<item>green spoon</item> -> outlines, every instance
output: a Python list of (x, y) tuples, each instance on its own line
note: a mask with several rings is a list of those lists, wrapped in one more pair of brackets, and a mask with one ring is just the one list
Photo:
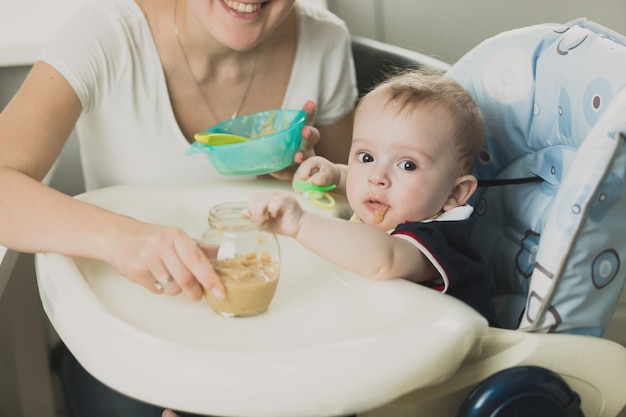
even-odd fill
[(232, 134), (224, 133), (217, 133), (201, 132), (194, 135), (194, 139), (198, 142), (207, 145), (213, 146), (222, 145), (226, 145), (249, 141), (250, 139), (245, 137)]

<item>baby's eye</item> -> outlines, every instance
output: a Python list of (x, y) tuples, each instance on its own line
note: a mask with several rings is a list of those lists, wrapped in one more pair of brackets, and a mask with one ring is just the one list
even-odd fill
[(359, 152), (357, 155), (358, 160), (361, 162), (365, 163), (372, 162), (374, 159), (372, 155), (366, 152)]
[(417, 165), (415, 162), (411, 161), (403, 161), (398, 165), (403, 169), (408, 171), (412, 171), (417, 169)]

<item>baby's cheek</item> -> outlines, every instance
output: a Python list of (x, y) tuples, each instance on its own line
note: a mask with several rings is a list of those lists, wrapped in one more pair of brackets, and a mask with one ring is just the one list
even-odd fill
[(434, 204), (423, 197), (418, 196), (417, 194), (413, 194), (412, 197), (400, 199), (394, 208), (393, 219), (397, 221), (397, 225), (409, 221), (420, 221), (428, 218), (433, 214), (438, 212), (441, 207), (438, 207), (438, 203)]
[(357, 205), (361, 200), (357, 198), (358, 194), (354, 188), (347, 188), (346, 191), (346, 196), (349, 206), (354, 210), (356, 210), (357, 206)]

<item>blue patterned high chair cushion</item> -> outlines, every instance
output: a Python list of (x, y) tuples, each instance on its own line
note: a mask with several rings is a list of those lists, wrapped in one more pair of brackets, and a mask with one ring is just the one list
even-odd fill
[(487, 124), (486, 146), (474, 173), (480, 179), (538, 178), (540, 182), (481, 187), (470, 202), (476, 209), (477, 223), (473, 236), (482, 249), (492, 286), (497, 310), (504, 327), (530, 331), (578, 333), (601, 336), (611, 320), (626, 278), (626, 268), (622, 264), (626, 255), (626, 195), (623, 188), (626, 175), (626, 151), (623, 146), (626, 124), (626, 37), (585, 19), (578, 19), (567, 24), (543, 24), (505, 32), (487, 40), (469, 52), (446, 73), (467, 88), (475, 98), (483, 113)]

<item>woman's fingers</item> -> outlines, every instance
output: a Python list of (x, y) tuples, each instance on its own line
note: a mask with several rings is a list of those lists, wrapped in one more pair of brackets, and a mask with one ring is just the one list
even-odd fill
[(196, 243), (195, 241), (186, 239), (175, 242), (175, 248), (179, 258), (185, 267), (185, 271), (181, 271), (179, 284), (190, 298), (196, 300), (201, 299), (205, 289), (215, 297), (221, 299), (225, 297), (225, 289), (220, 279), (213, 269), (207, 257)]
[(315, 117), (316, 107), (316, 103), (312, 100), (308, 100), (304, 105), (302, 109), (304, 110), (307, 115), (307, 117), (305, 123), (307, 125), (311, 125), (313, 122)]
[(205, 291), (209, 291), (218, 298), (223, 298), (225, 291), (220, 279), (214, 271), (208, 259), (198, 246), (196, 241), (190, 238), (182, 229), (172, 226), (162, 226), (145, 224), (143, 231), (123, 240), (116, 250), (116, 254), (111, 264), (130, 280), (139, 284), (154, 293), (177, 295), (184, 292), (187, 297), (193, 300), (200, 300)]

